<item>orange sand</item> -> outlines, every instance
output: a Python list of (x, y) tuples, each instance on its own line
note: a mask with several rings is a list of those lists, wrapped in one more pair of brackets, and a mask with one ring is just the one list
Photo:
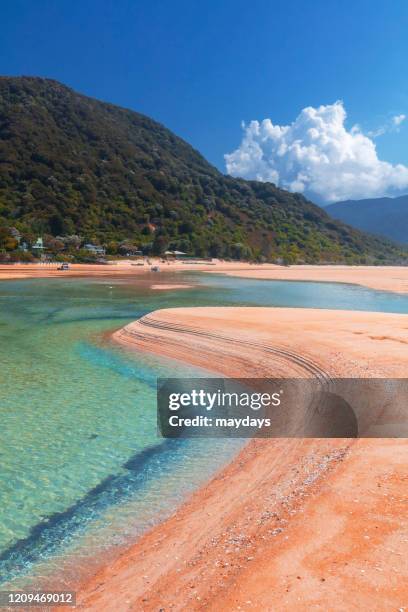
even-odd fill
[(163, 290), (161, 291), (180, 289), (188, 289), (193, 287), (192, 285), (186, 284), (153, 284), (155, 285), (151, 285), (151, 289), (154, 290)]
[[(408, 563), (406, 552), (408, 539), (407, 440), (321, 440), (279, 439), (275, 440), (253, 440), (226, 469), (196, 493), (171, 518), (150, 531), (108, 567), (102, 570), (79, 591), (78, 603), (86, 610), (154, 611), (163, 610), (212, 610), (217, 612), (234, 610), (285, 611), (401, 610), (408, 605)], [(136, 350), (147, 350), (189, 361), (228, 376), (308, 376), (315, 368), (331, 376), (406, 376), (408, 369), (408, 327), (406, 315), (294, 309), (242, 308), (196, 308), (158, 311), (114, 334), (114, 339)], [(264, 350), (266, 346), (279, 352)]]
[(351, 283), (368, 287), (374, 289), (404, 293), (408, 293), (408, 266), (402, 266), (377, 267), (373, 266), (338, 266), (332, 265), (324, 266), (301, 265), (286, 267), (264, 265), (266, 266), (253, 266), (248, 269), (234, 270), (227, 270), (228, 275), (246, 278), (277, 280), (309, 281)]

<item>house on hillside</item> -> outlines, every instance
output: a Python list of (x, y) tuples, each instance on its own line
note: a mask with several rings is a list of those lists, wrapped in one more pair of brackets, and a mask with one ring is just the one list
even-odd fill
[(19, 231), (16, 228), (12, 227), (10, 229), (10, 233), (15, 240), (20, 244), (21, 239), (21, 235)]
[(84, 245), (84, 249), (95, 255), (102, 256), (106, 255), (106, 251), (104, 247), (92, 244), (93, 243), (88, 243)]
[(42, 237), (38, 237), (35, 243), (32, 244), (31, 248), (35, 255), (40, 256), (43, 252), (45, 248), (44, 246)]

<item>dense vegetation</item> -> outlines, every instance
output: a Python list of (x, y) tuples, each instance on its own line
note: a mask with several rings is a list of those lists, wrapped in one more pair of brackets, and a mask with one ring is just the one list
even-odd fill
[(321, 261), (382, 262), (397, 261), (406, 256), (400, 248), (386, 241), (360, 232), (332, 219), (321, 209), (309, 202), (302, 196), (279, 189), (272, 184), (241, 180), (223, 175), (190, 146), (161, 125), (143, 115), (83, 96), (54, 81), (28, 77), (14, 78), (2, 77), (0, 81), (0, 228), (0, 250), (11, 250), (12, 238), (7, 228), (16, 228), (28, 243), (39, 235), (62, 251), (65, 241), (54, 237), (65, 237), (68, 242), (78, 236), (84, 240), (106, 245), (109, 253), (116, 253), (123, 240), (147, 252), (160, 253), (169, 248), (200, 256), (222, 257), (315, 262)]

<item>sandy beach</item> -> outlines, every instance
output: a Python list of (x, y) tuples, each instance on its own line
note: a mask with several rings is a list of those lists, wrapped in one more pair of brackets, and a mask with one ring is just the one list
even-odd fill
[[(200, 271), (225, 274), (246, 278), (259, 279), (351, 283), (379, 290), (408, 293), (408, 267), (389, 266), (385, 267), (377, 266), (338, 266), (334, 265), (320, 266), (281, 266), (270, 264), (251, 264), (243, 262), (227, 262), (215, 260), (211, 262), (185, 263), (179, 261), (162, 264), (159, 260), (152, 259), (151, 265), (159, 265), (160, 273), (155, 273), (155, 278), (162, 272)], [(68, 271), (60, 271), (57, 264), (24, 264), (0, 265), (0, 280), (5, 280), (29, 278), (78, 277), (137, 277), (150, 271), (150, 265), (137, 266), (133, 262), (121, 260), (108, 265), (72, 264)]]
[[(191, 497), (171, 518), (153, 529), (80, 588), (79, 603), (86, 610), (295, 610), (401, 610), (408, 602), (408, 565), (405, 553), (407, 540), (407, 441), (402, 439), (336, 439), (252, 440), (229, 466)], [(406, 376), (408, 361), (408, 331), (406, 315), (337, 311), (255, 308), (195, 308), (157, 311), (115, 333), (114, 340), (133, 350), (147, 350), (200, 365), (226, 376), (314, 376), (317, 371), (332, 377), (347, 376), (353, 377)]]
[[(227, 275), (264, 280), (281, 280), (349, 283), (364, 286), (372, 289), (404, 293), (408, 293), (408, 267), (404, 266), (377, 267), (373, 266), (343, 266), (339, 265), (317, 266), (310, 265), (278, 266), (270, 266), (266, 264), (262, 266), (251, 266), (246, 269), (230, 269), (225, 271)], [(209, 270), (213, 272), (217, 270)]]

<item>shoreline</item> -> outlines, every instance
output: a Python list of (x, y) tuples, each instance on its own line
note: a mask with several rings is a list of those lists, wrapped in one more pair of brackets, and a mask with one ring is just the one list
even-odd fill
[[(405, 440), (363, 440), (270, 439), (250, 441), (232, 462), (189, 498), (174, 515), (145, 534), (108, 567), (101, 570), (79, 590), (79, 603), (87, 610), (114, 609), (147, 610), (291, 609), (310, 610), (312, 605), (335, 610), (372, 607), (375, 599), (378, 611), (402, 607), (407, 598), (408, 568), (405, 563), (396, 576), (394, 554), (402, 554), (404, 519), (396, 495), (403, 499), (407, 444)], [(306, 370), (289, 355), (289, 349), (332, 376), (396, 376), (406, 371), (406, 315), (299, 309), (273, 309), (273, 318), (268, 308), (188, 308), (157, 311), (113, 334), (114, 339), (129, 349), (146, 350), (208, 367), (225, 376), (248, 376), (277, 375), (303, 376)], [(267, 339), (288, 350), (280, 359), (268, 357), (259, 348)], [(380, 503), (384, 517), (375, 511)], [(232, 336), (235, 341), (225, 342), (225, 336)]]
[(408, 266), (356, 266), (334, 265), (296, 265), (288, 267), (271, 264), (251, 264), (243, 262), (227, 262), (217, 261), (199, 264), (175, 262), (163, 264), (157, 259), (151, 259), (151, 265), (160, 267), (160, 272), (151, 272), (150, 265), (137, 266), (128, 261), (120, 261), (107, 265), (83, 264), (72, 264), (69, 271), (57, 271), (58, 264), (20, 264), (0, 265), (0, 280), (14, 280), (30, 278), (57, 278), (102, 277), (135, 278), (148, 274), (155, 278), (155, 284), (159, 284), (161, 273), (194, 271), (232, 276), (248, 279), (317, 282), (327, 282), (351, 284), (365, 287), (376, 290), (408, 294)]
[(305, 282), (340, 283), (364, 287), (375, 290), (404, 294), (408, 293), (408, 266), (358, 266), (330, 265), (326, 266), (298, 265), (287, 267), (277, 266), (271, 267), (252, 267), (248, 269), (222, 271), (220, 270), (208, 270), (212, 274), (223, 273), (229, 276), (248, 279)]

